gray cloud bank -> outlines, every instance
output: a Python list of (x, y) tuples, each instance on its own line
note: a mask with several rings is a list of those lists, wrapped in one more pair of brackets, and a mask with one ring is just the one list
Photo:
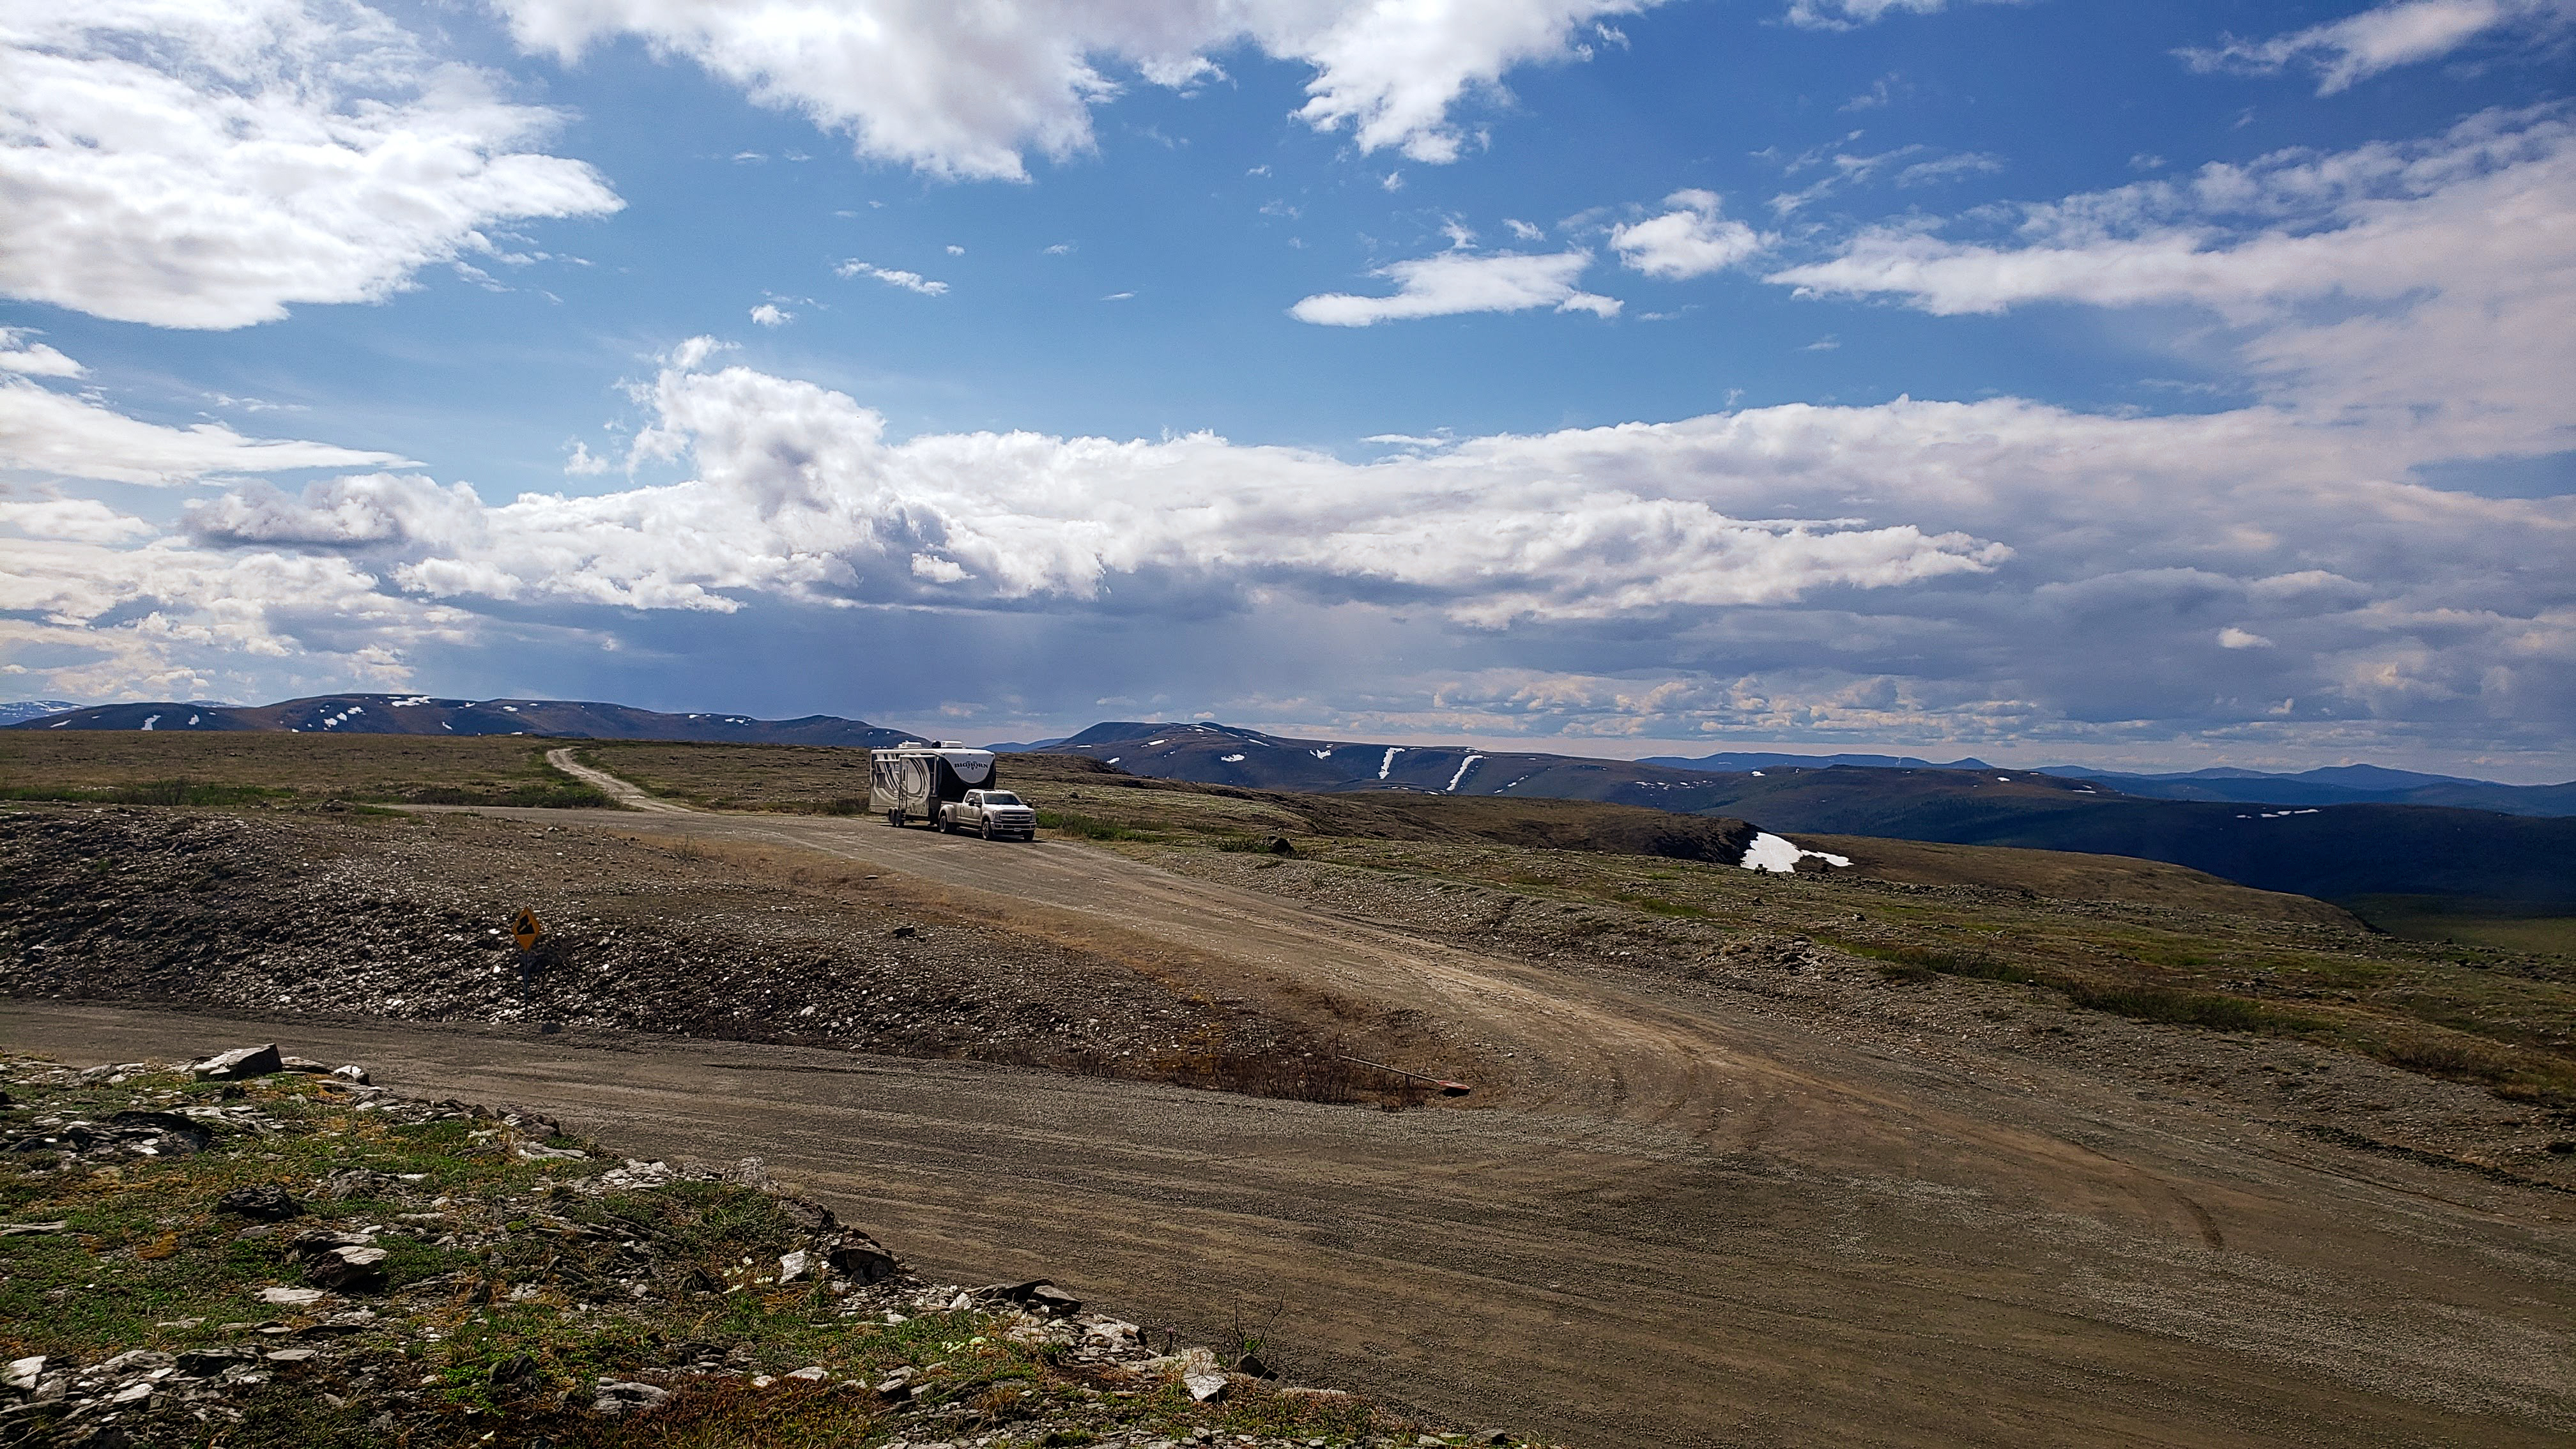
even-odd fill
[[(713, 359), (692, 344), (636, 390), (649, 415), (630, 462), (681, 464), (683, 481), (484, 502), (469, 485), (390, 471), (334, 477), (291, 492), (254, 480), (199, 498), (173, 531), (39, 487), (0, 512), (19, 534), (0, 573), (0, 636), (59, 693), (262, 692), (248, 680), (413, 683), (425, 663), (510, 637), (659, 675), (679, 640), (734, 653), (782, 636), (848, 661), (834, 707), (1059, 720), (1177, 705), (1389, 731), (2132, 744), (2190, 734), (2254, 748), (2565, 761), (2576, 700), (2576, 497), (2501, 499), (2422, 486), (2386, 436), (2320, 425), (2280, 406), (2193, 417), (2101, 417), (2018, 400), (1777, 407), (1654, 423), (1477, 438), (1366, 462), (1197, 435), (1142, 442), (1001, 432), (887, 438), (882, 417), (843, 392)], [(986, 678), (901, 663), (880, 644), (919, 635), (929, 619), (959, 657), (1015, 660)], [(193, 435), (123, 419), (139, 446)], [(228, 437), (206, 454), (210, 474), (244, 446)]]

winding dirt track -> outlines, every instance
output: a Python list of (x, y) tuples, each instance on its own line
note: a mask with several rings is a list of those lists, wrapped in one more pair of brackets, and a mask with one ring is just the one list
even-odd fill
[[(2143, 1105), (2128, 1087), (2020, 1060), (1992, 1069), (1934, 1065), (1897, 1043), (1849, 1044), (1698, 997), (1479, 955), (1067, 844), (999, 845), (829, 818), (721, 815), (661, 812), (483, 812), (841, 857), (939, 884), (958, 905), (1038, 928), (1184, 953), (1218, 990), (1322, 993), (1420, 1011), (1480, 1086), (1471, 1103), (1390, 1115), (981, 1067), (714, 1043), (297, 1024), (299, 1050), (360, 1058), (398, 1087), (534, 1105), (639, 1153), (765, 1158), (931, 1271), (975, 1278), (1047, 1273), (1113, 1311), (1199, 1335), (1268, 1322), (1300, 1377), (1367, 1388), (1450, 1420), (1483, 1417), (1586, 1444), (2563, 1444), (2576, 1425), (2576, 1199), (2345, 1153), (2222, 1111)], [(242, 1022), (17, 1002), (0, 1019), (10, 1044), (99, 1059), (192, 1051), (243, 1035)]]

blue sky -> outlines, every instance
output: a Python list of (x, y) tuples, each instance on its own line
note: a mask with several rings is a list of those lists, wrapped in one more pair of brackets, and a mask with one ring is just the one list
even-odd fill
[(2567, 0), (2123, 7), (1898, 0), (1058, 5), (521, 0), (432, 6), (113, 0), (86, 7), (1, 4), (0, 695), (261, 700), (342, 687), (598, 697), (663, 708), (843, 713), (952, 735), (1030, 738), (1109, 717), (1207, 717), (1294, 730), (1634, 754), (1782, 744), (2137, 765), (2391, 763), (2529, 780), (2576, 775), (2575, 135)]

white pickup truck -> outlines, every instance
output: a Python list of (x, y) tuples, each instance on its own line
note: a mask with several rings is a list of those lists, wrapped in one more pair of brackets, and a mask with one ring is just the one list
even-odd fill
[(937, 823), (942, 831), (971, 830), (988, 840), (1000, 837), (1034, 840), (1037, 827), (1036, 812), (1010, 791), (995, 789), (976, 789), (965, 792), (963, 798), (940, 807)]

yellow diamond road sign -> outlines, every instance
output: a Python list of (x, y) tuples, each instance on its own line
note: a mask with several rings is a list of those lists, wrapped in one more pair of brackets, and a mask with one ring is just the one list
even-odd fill
[(532, 950), (543, 933), (543, 927), (531, 909), (523, 907), (512, 921), (509, 931), (521, 951)]

